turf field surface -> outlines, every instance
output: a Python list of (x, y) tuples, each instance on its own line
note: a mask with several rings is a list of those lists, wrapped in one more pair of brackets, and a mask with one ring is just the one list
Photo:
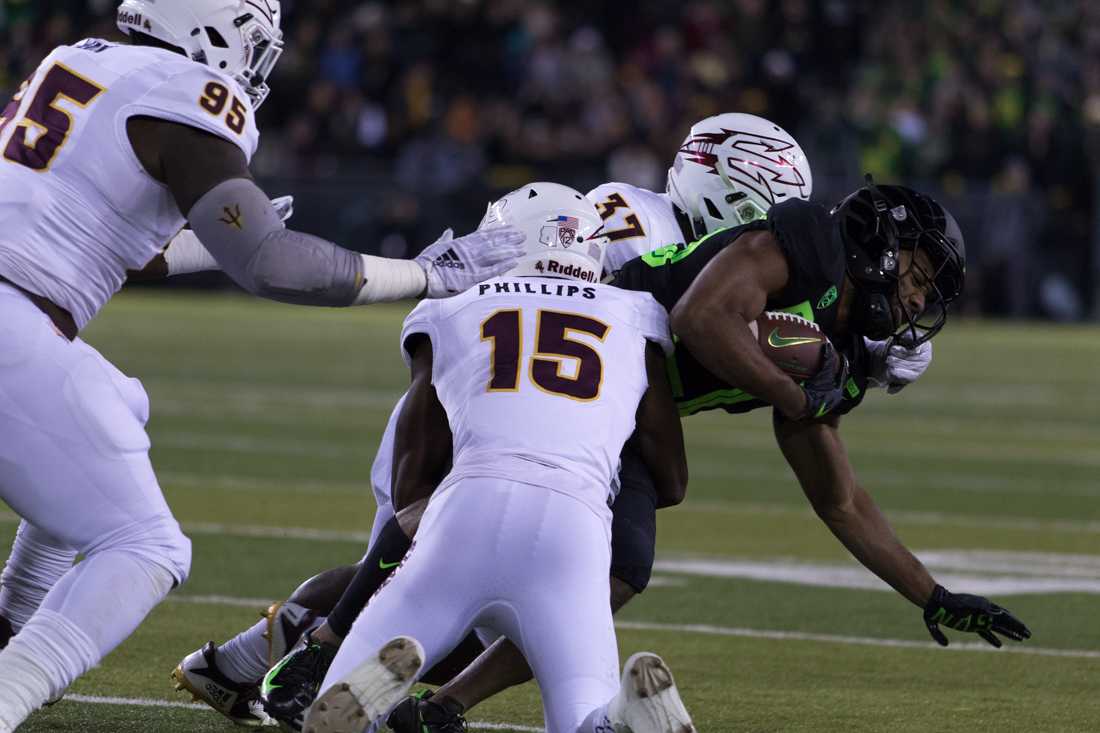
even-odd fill
[[(857, 473), (908, 543), (952, 590), (989, 593), (1032, 626), (1032, 642), (996, 653), (974, 637), (948, 631), (953, 646), (945, 650), (931, 644), (917, 610), (858, 567), (811, 512), (771, 438), (770, 415), (705, 414), (685, 421), (692, 478), (685, 505), (662, 513), (655, 585), (620, 614), (622, 656), (643, 648), (663, 654), (701, 731), (1094, 731), (1100, 724), (1100, 627), (1100, 392), (1094, 370), (1100, 359), (1100, 329), (954, 321), (936, 341), (934, 364), (921, 383), (894, 396), (874, 392), (842, 428)], [(369, 467), (385, 418), (408, 378), (396, 348), (404, 305), (337, 311), (293, 308), (231, 296), (198, 296), (139, 291), (116, 298), (85, 336), (126, 373), (142, 378), (152, 400), (153, 460), (170, 503), (194, 542), (193, 574), (125, 645), (74, 686), (69, 699), (36, 715), (20, 731), (228, 731), (232, 725), (171, 690), (168, 675), (180, 658), (209, 639), (222, 640), (255, 621), (257, 611), (320, 569), (358, 559), (370, 526)], [(472, 711), (473, 729), (526, 731), (542, 725), (537, 690), (530, 684)], [(16, 526), (12, 516), (0, 517), (0, 539), (7, 543)]]

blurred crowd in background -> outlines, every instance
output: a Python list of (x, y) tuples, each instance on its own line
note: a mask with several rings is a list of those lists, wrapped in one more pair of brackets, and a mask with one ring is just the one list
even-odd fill
[[(354, 247), (400, 257), (427, 244), (447, 225), (465, 231), (475, 226), (490, 198), (532, 179), (554, 180), (584, 190), (613, 179), (663, 191), (665, 171), (692, 122), (715, 113), (737, 110), (769, 117), (796, 136), (808, 153), (814, 174), (814, 199), (829, 204), (860, 184), (864, 172), (929, 191), (955, 212), (967, 236), (969, 263), (966, 310), (999, 315), (1077, 319), (1100, 314), (1100, 3), (1088, 0), (730, 0), (595, 2), (520, 0), (403, 0), (399, 1), (283, 0), (286, 53), (271, 81), (274, 93), (258, 115), (263, 141), (254, 167), (271, 194), (294, 193), (299, 199), (296, 225)], [(53, 46), (88, 36), (114, 38), (114, 0), (0, 0), (0, 90), (12, 91)]]

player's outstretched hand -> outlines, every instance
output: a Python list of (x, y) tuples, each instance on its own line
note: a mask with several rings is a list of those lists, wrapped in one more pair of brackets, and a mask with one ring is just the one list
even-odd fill
[(933, 639), (942, 646), (948, 646), (948, 639), (940, 629), (940, 625), (956, 630), (976, 633), (994, 647), (1000, 648), (1003, 644), (997, 634), (1017, 642), (1029, 639), (1032, 635), (1027, 626), (1005, 609), (994, 604), (985, 597), (966, 594), (953, 594), (937, 584), (925, 607), (923, 617)]
[(415, 260), (425, 271), (427, 282), (426, 298), (447, 297), (462, 292), (476, 284), (511, 269), (517, 259), (525, 253), (523, 232), (514, 227), (505, 225), (483, 229), (455, 239), (451, 230), (447, 230), (442, 237), (423, 251)]
[(824, 416), (840, 405), (844, 398), (844, 388), (848, 375), (848, 363), (846, 357), (838, 352), (831, 343), (826, 342), (821, 367), (817, 373), (801, 384), (807, 400), (806, 408), (800, 418), (805, 420)]

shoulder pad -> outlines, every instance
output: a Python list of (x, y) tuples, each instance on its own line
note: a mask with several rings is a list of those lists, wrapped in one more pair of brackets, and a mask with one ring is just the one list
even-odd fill
[(237, 145), (250, 161), (258, 146), (259, 136), (253, 107), (240, 85), (233, 79), (201, 64), (179, 57), (148, 69), (148, 73), (155, 74), (156, 79), (141, 98), (123, 110), (123, 119), (139, 115), (163, 119), (199, 128)]

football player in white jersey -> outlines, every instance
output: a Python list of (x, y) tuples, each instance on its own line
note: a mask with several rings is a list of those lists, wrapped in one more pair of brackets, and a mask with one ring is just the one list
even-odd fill
[[(294, 303), (343, 307), (416, 296), (445, 297), (506, 269), (522, 251), (522, 233), (506, 226), (431, 246), (413, 262), (369, 257), (285, 228), (275, 207), (253, 182), (247, 167), (259, 140), (253, 112), (268, 94), (267, 80), (282, 50), (278, 0), (125, 0), (118, 10), (118, 26), (131, 37), (132, 46), (91, 39), (50, 52), (0, 115), (0, 421), (0, 497), (24, 518), (0, 603), (0, 614), (16, 633), (0, 654), (0, 733), (13, 729), (44, 702), (55, 697), (123, 640), (171, 588), (187, 579), (191, 549), (164, 500), (148, 459), (148, 400), (139, 382), (124, 376), (77, 335), (122, 285), (128, 269), (142, 268), (185, 223), (228, 275), (253, 294)], [(43, 548), (83, 554), (81, 564), (49, 563), (48, 594), (14, 581)]]
[(398, 420), (394, 451), (394, 494), (424, 495), (434, 490), (412, 548), (351, 629), (335, 658), (303, 727), (317, 733), (361, 731), (403, 697), (422, 669), (440, 660), (476, 626), (508, 636), (524, 651), (542, 690), (547, 731), (592, 733), (626, 726), (635, 733), (687, 733), (694, 730), (664, 663), (655, 654), (637, 654), (627, 662), (620, 690), (617, 652), (609, 599), (611, 482), (623, 444), (637, 427), (640, 450), (668, 504), (682, 500), (687, 471), (682, 438), (663, 363), (671, 349), (666, 314), (650, 296), (599, 284), (603, 241), (596, 235), (601, 221), (583, 195), (556, 184), (531, 184), (495, 203), (491, 216), (515, 222), (527, 231), (528, 253), (512, 271), (448, 300), (422, 304), (405, 321), (401, 344), (413, 381)]

